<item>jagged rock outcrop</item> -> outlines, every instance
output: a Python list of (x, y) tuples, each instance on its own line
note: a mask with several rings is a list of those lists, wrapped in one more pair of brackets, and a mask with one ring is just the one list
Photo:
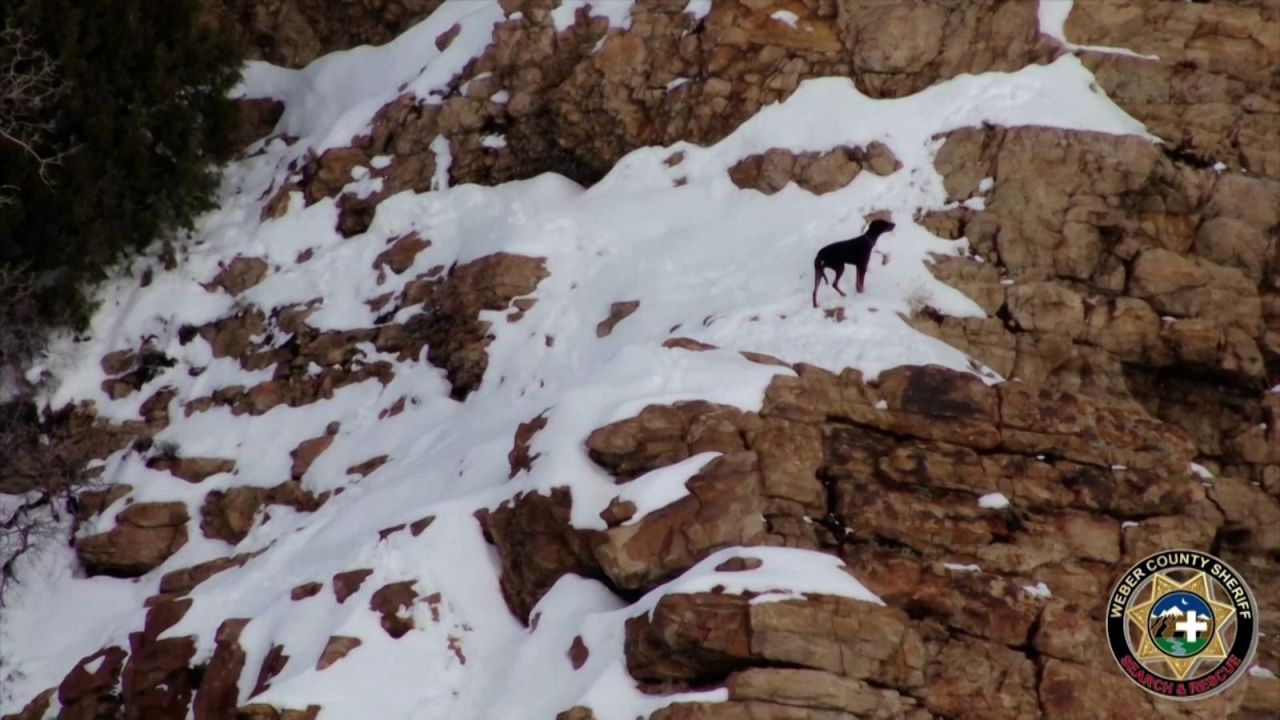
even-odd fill
[(1067, 35), (1075, 43), (1126, 48), (1159, 60), (1111, 54), (1085, 53), (1082, 57), (1108, 95), (1192, 162), (1206, 166), (1221, 162), (1229, 168), (1275, 179), (1280, 178), (1280, 93), (1270, 69), (1280, 62), (1280, 8), (1273, 3), (1231, 3), (1153, 4), (1136, 0), (1080, 0), (1074, 4), (1066, 24)]
[(89, 573), (128, 577), (142, 575), (158, 566), (185, 544), (188, 538), (186, 525), (189, 519), (186, 505), (180, 502), (144, 503), (129, 505), (115, 517), (116, 527), (104, 532), (80, 537), (75, 540), (75, 549), (82, 564)]
[(389, 41), (437, 8), (444, 0), (364, 0), (360, 2), (328, 2), (324, 0), (225, 0), (217, 3), (210, 0), (207, 11), (210, 19), (230, 29), (249, 50), (251, 57), (287, 67), (302, 67), (321, 55), (363, 44), (382, 44)]
[[(523, 617), (558, 576), (568, 572), (599, 577), (628, 594), (647, 591), (722, 547), (765, 544), (812, 549), (841, 556), (864, 584), (889, 604), (916, 638), (911, 680), (889, 680), (839, 665), (878, 657), (866, 645), (892, 625), (886, 619), (842, 639), (821, 616), (826, 600), (812, 597), (795, 603), (814, 635), (807, 637), (789, 620), (781, 656), (770, 653), (756, 608), (784, 612), (787, 602), (753, 605), (736, 595), (672, 596), (628, 625), (628, 663), (633, 676), (664, 688), (726, 682), (735, 672), (780, 664), (805, 667), (873, 684), (851, 702), (906, 713), (917, 706), (946, 717), (1019, 717), (1050, 704), (1067, 717), (1175, 712), (1105, 671), (1101, 615), (1109, 586), (1125, 565), (1160, 547), (1244, 548), (1263, 527), (1252, 524), (1235, 536), (1225, 530), (1242, 509), (1220, 503), (1188, 467), (1196, 447), (1177, 427), (1152, 418), (1133, 400), (1103, 398), (1011, 382), (988, 386), (973, 376), (936, 367), (902, 367), (866, 384), (857, 372), (832, 373), (802, 364), (796, 377), (776, 377), (758, 414), (697, 402), (648, 407), (636, 417), (600, 428), (586, 440), (593, 458), (623, 482), (705, 451), (725, 453), (688, 481), (689, 495), (640, 519), (606, 510), (607, 531), (581, 531), (568, 526), (568, 496), (527, 496), (482, 517), (504, 563), (503, 586), (514, 612)], [(1239, 711), (1247, 690), (1238, 687), (1197, 712)], [(731, 709), (674, 707), (663, 717), (731, 717)], [(557, 554), (506, 528), (539, 527), (537, 537), (554, 538)], [(1112, 687), (1115, 695), (1102, 705), (1080, 701), (1094, 685)], [(748, 705), (771, 700), (754, 697), (736, 711), (766, 717), (795, 717)], [(977, 499), (996, 492), (1008, 497), (1006, 509), (984, 509)], [(1275, 499), (1260, 492), (1250, 497), (1262, 513), (1280, 512)], [(978, 687), (999, 687), (983, 707), (971, 704)], [(1251, 565), (1250, 574), (1264, 584), (1274, 571)], [(831, 612), (837, 617), (880, 612), (867, 607)], [(831, 711), (815, 700), (803, 712)]]
[(991, 129), (954, 132), (940, 150), (937, 163), (954, 198), (970, 197), (983, 177), (994, 179), (983, 210), (966, 213), (960, 224), (983, 263), (954, 259), (935, 265), (935, 272), (974, 298), (996, 318), (918, 320), (916, 326), (968, 351), (997, 371), (1034, 383), (1139, 399), (1159, 418), (1181, 425), (1196, 443), (1199, 455), (1259, 483), (1276, 474), (1280, 431), (1266, 424), (1272, 400), (1263, 392), (1280, 359), (1277, 272), (1280, 181), (1190, 167), (1140, 139), (1040, 129)]
[(767, 194), (777, 193), (791, 181), (813, 194), (821, 195), (845, 187), (865, 168), (878, 175), (885, 176), (894, 172), (902, 166), (885, 145), (874, 141), (866, 149), (841, 147), (823, 153), (813, 152), (796, 154), (786, 150), (774, 149), (762, 154), (748, 156), (729, 169), (730, 178), (738, 187), (755, 189)]

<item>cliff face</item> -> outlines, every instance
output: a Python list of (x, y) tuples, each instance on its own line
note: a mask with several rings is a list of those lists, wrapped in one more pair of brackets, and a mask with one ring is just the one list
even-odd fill
[[(1280, 671), (1280, 99), (1280, 10), (1271, 4), (1075, 1), (1064, 21), (1030, 2), (655, 2), (618, 6), (503, 0), (488, 26), (445, 5), (421, 39), (459, 69), (428, 88), (414, 79), (376, 103), (353, 135), (316, 140), (291, 95), (273, 140), (252, 146), (232, 196), (186, 271), (214, 300), (149, 324), (135, 322), (80, 354), (97, 386), (68, 381), (53, 399), (74, 402), (50, 429), (52, 445), (73, 460), (104, 459), (103, 483), (79, 495), (75, 558), (89, 575), (141, 577), (137, 599), (113, 589), (119, 631), (57, 669), (0, 649), (13, 671), (45, 680), (0, 701), (18, 717), (343, 718), (341, 700), (317, 686), (379, 679), (387, 696), (432, 681), (386, 669), (420, 661), (458, 698), (487, 686), (454, 679), (500, 667), (510, 674), (496, 704), (436, 700), (456, 717), (620, 717), (603, 696), (637, 692), (631, 711), (657, 718), (1049, 717), (1272, 717), (1280, 711), (1280, 681), (1257, 674), (1203, 704), (1159, 703), (1120, 676), (1107, 654), (1102, 620), (1107, 591), (1127, 564), (1161, 548), (1194, 547), (1224, 557), (1248, 578), (1262, 606), (1259, 666)], [(751, 257), (784, 246), (804, 271), (820, 223), (755, 243), (747, 231), (789, 203), (809, 203), (793, 222), (886, 208), (921, 234), (883, 252), (883, 278), (906, 264), (928, 269), (879, 308), (854, 300), (824, 313), (768, 294), (731, 294), (740, 280), (787, 285), (789, 268), (752, 270)], [(390, 37), (436, 4), (245, 4), (229, 11), (272, 61), (298, 66), (326, 50)], [(760, 117), (783, 115), (807, 78), (851, 77), (868, 112), (891, 112), (876, 100), (940, 97), (919, 107), (1013, 119), (946, 125), (917, 145), (889, 132), (827, 143), (820, 118), (792, 134)], [(1026, 72), (1067, 68), (1069, 54), (1091, 73), (1097, 107), (1117, 106), (1155, 135), (1015, 112), (1049, 86)], [(726, 231), (705, 285), (745, 306), (710, 311), (659, 278), (678, 274), (682, 248)], [(703, 213), (724, 214), (696, 235), (632, 210), (621, 200), (703, 186)], [(559, 207), (570, 191), (538, 175), (550, 170), (587, 186), (617, 220), (551, 219), (541, 241), (520, 234), (539, 206)], [(296, 532), (328, 545), (324, 564), (300, 569)], [(564, 298), (595, 283), (613, 288), (607, 307)], [(482, 636), (517, 644), (513, 669), (493, 659)], [(964, 73), (998, 90), (948, 100)], [(468, 220), (511, 207), (514, 219), (494, 231)], [(828, 579), (834, 557), (862, 584), (857, 592)], [(521, 707), (514, 692), (542, 678), (541, 703)], [(830, 101), (839, 127), (873, 122)], [(682, 382), (725, 358), (705, 385)], [(262, 601), (244, 600), (248, 582), (263, 582)], [(656, 223), (635, 241), (623, 225)], [(473, 585), (447, 579), (482, 567)], [(895, 310), (910, 327), (887, 334)]]

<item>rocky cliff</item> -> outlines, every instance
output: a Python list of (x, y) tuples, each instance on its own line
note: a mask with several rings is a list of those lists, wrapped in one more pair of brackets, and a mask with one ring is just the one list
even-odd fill
[[(1262, 607), (1258, 666), (1280, 672), (1280, 30), (1280, 7), (1267, 2), (1075, 1), (1059, 28), (1036, 2), (655, 1), (629, 5), (503, 0), (483, 43), (430, 91), (405, 87), (377, 104), (358, 133), (335, 142), (299, 140), (285, 95), (283, 119), (242, 161), (284, 153), (281, 165), (236, 176), (254, 195), (230, 203), (237, 221), (268, 228), (241, 247), (228, 219), (203, 230), (210, 248), (190, 271), (218, 301), (85, 350), (98, 385), (52, 393), (49, 450), (103, 475), (78, 497), (74, 527), (64, 528), (87, 582), (141, 591), (103, 590), (121, 608), (74, 666), (55, 667), (1, 650), (0, 679), (49, 678), (0, 701), (17, 718), (342, 718), (339, 701), (301, 681), (376, 656), (381, 675), (345, 675), (335, 682), (385, 681), (378, 693), (406, 693), (419, 709), (443, 701), (405, 685), (476, 689), (449, 674), (491, 662), (469, 634), (500, 591), (505, 637), (526, 638), (513, 678), (541, 663), (624, 677), (650, 718), (693, 719), (1274, 717), (1280, 710), (1280, 681), (1263, 670), (1202, 704), (1160, 703), (1120, 676), (1106, 650), (1102, 618), (1107, 592), (1127, 564), (1161, 548), (1194, 547), (1224, 557), (1248, 578)], [(908, 101), (970, 74), (1006, 79), (1011, 104), (1038, 91), (1019, 71), (1063, 62), (1070, 55), (1092, 74), (1092, 94), (1144, 125), (1150, 136), (1043, 123), (980, 123), (937, 132), (922, 167), (912, 147), (890, 140), (807, 149), (766, 133), (715, 171), (754, 203), (848, 200), (910, 174), (913, 189), (935, 172), (941, 199), (894, 211), (949, 248), (921, 264), (969, 306), (923, 290), (900, 309), (920, 347), (937, 340), (962, 354), (955, 363), (887, 362), (873, 369), (816, 361), (803, 333), (788, 345), (715, 330), (713, 313), (647, 338), (646, 373), (675, 375), (730, 354), (754, 399), (664, 386), (594, 409), (569, 391), (528, 408), (494, 388), (555, 381), (507, 361), (543, 348), (576, 372), (591, 348), (642, 342), (630, 331), (661, 298), (620, 296), (571, 332), (572, 313), (541, 319), (593, 271), (558, 278), (557, 259), (513, 245), (439, 255), (455, 223), (488, 248), (464, 216), (495, 211), (473, 189), (457, 188), (436, 226), (400, 222), (403, 204), (466, 183), (502, 189), (552, 171), (601, 192), (657, 193), (637, 167), (656, 150), (667, 190), (698, 184), (709, 154), (816, 77), (845, 76), (869, 102)], [(328, 4), (243, 2), (224, 9), (269, 61), (297, 67), (330, 50), (390, 39), (437, 3)], [(821, 586), (792, 588), (761, 545), (834, 557), (880, 604)], [(422, 444), (382, 441), (411, 418), (417, 434), (441, 405), (477, 408), (477, 418), (444, 420), (502, 438), (474, 443), (456, 427)], [(613, 635), (577, 616), (568, 582), (608, 596)], [(570, 720), (613, 717), (594, 684), (545, 715)], [(369, 496), (396, 473), (448, 488), (375, 506)], [(329, 543), (326, 566), (287, 570), (296, 534)], [(442, 22), (428, 40), (441, 59), (471, 40), (471, 21)], [(861, 333), (873, 316), (842, 307), (826, 311), (820, 332)], [(441, 580), (467, 561), (493, 568), (485, 594)], [(340, 322), (328, 293), (358, 273), (367, 279)], [(657, 501), (644, 491), (661, 471), (680, 472), (681, 491)], [(244, 586), (274, 572), (280, 592), (248, 603)], [(267, 231), (284, 221), (325, 240), (316, 246)], [(271, 282), (287, 275), (311, 278), (306, 292), (279, 292)], [(744, 310), (742, 328), (768, 315), (797, 310), (764, 304)], [(486, 490), (448, 486), (453, 474), (493, 478)], [(308, 632), (269, 618), (297, 613), (319, 627)], [(565, 245), (584, 243), (567, 220), (554, 230)], [(483, 402), (508, 404), (521, 422), (509, 424)], [(333, 537), (313, 529), (347, 522), (361, 529)], [(596, 496), (575, 486), (577, 474), (600, 479)], [(210, 440), (235, 424), (240, 443)], [(421, 660), (428, 639), (443, 660)]]

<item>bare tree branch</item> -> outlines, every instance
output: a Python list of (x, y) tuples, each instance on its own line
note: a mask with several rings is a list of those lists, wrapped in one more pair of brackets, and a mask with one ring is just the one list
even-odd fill
[[(53, 184), (49, 172), (64, 160), (70, 149), (55, 147), (53, 141), (55, 126), (52, 110), (59, 97), (65, 92), (65, 85), (59, 75), (55, 61), (36, 45), (30, 32), (18, 27), (10, 20), (0, 31), (0, 142), (14, 145), (34, 161), (38, 178), (49, 187)], [(15, 202), (20, 188), (4, 184), (0, 189), (0, 205)]]

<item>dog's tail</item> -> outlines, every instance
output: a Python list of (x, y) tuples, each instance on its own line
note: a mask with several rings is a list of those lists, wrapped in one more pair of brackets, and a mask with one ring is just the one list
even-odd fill
[(814, 308), (818, 308), (817, 299), (817, 292), (821, 282), (827, 282), (823, 265), (819, 258), (815, 258), (814, 263), (814, 269), (815, 275), (812, 296), (812, 303)]

